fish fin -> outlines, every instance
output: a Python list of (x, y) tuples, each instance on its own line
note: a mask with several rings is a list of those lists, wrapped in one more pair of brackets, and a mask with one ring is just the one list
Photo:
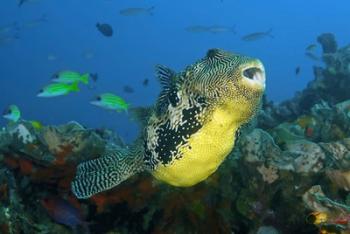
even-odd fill
[(176, 74), (174, 71), (167, 67), (162, 65), (156, 65), (156, 74), (158, 78), (161, 85), (162, 85), (163, 89), (169, 89), (172, 84), (172, 82), (176, 76)]
[(76, 92), (81, 90), (79, 89), (78, 84), (80, 82), (77, 82), (79, 81), (75, 82), (70, 86), (70, 90), (72, 91), (76, 91)]
[(153, 112), (153, 108), (151, 107), (135, 107), (130, 109), (131, 117), (131, 119), (137, 121), (142, 126), (146, 126), (148, 120)]
[(162, 87), (162, 89), (159, 95), (157, 102), (157, 108), (159, 112), (162, 112), (164, 108), (168, 106), (170, 104), (169, 97), (171, 93), (175, 93), (178, 87), (178, 80), (177, 75), (174, 71), (169, 68), (165, 66), (160, 65), (156, 65), (156, 73), (160, 83)]
[(87, 85), (89, 82), (89, 77), (90, 77), (89, 73), (85, 73), (87, 74), (83, 74), (81, 77), (81, 79), (82, 83)]
[(82, 199), (88, 198), (97, 193), (111, 189), (130, 177), (139, 172), (144, 170), (144, 166), (142, 157), (143, 155), (139, 152), (120, 147), (121, 146), (113, 146), (104, 153), (106, 154), (99, 158), (84, 162), (78, 165), (76, 175), (71, 185), (72, 192), (77, 198)]

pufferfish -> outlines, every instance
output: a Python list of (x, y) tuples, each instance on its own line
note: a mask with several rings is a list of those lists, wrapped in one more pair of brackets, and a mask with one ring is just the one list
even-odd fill
[(135, 110), (143, 126), (140, 136), (130, 148), (122, 148), (118, 146), (109, 147), (102, 157), (78, 164), (76, 176), (72, 183), (72, 191), (79, 198), (87, 198), (95, 194), (112, 188), (138, 172), (147, 170), (157, 179), (174, 186), (185, 187), (194, 185), (202, 181), (215, 172), (220, 165), (233, 149), (240, 127), (252, 119), (259, 107), (265, 87), (265, 72), (263, 64), (257, 59), (217, 49), (210, 49), (204, 58), (189, 66), (183, 72), (177, 73), (164, 66), (157, 66), (157, 73), (162, 90), (154, 107)]

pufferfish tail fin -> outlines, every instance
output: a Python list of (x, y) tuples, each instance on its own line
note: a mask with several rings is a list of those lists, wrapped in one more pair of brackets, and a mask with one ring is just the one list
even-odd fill
[(76, 197), (80, 199), (86, 199), (97, 193), (110, 189), (116, 186), (133, 175), (144, 170), (144, 166), (141, 153), (133, 149), (132, 150), (118, 146), (114, 146), (107, 149), (104, 155), (99, 158), (84, 162), (78, 165), (76, 175), (71, 185), (71, 188)]

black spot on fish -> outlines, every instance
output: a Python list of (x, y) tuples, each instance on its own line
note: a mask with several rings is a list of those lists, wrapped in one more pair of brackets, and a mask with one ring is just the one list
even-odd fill
[(204, 97), (199, 96), (195, 98), (198, 103), (203, 105), (204, 103), (206, 106), (207, 103)]
[(171, 105), (174, 107), (178, 105), (180, 100), (178, 96), (178, 94), (176, 90), (174, 90), (176, 89), (172, 90), (169, 94), (168, 98)]
[[(164, 165), (168, 164), (175, 159), (180, 159), (182, 156), (177, 149), (179, 146), (183, 145), (187, 142), (191, 135), (197, 132), (203, 125), (196, 119), (202, 108), (197, 106), (182, 110), (183, 116), (181, 122), (177, 129), (178, 130), (170, 128), (170, 121), (165, 122), (164, 124), (160, 125), (157, 131), (158, 138), (155, 149), (155, 152), (158, 156), (158, 160)], [(145, 155), (145, 163), (152, 168), (154, 168), (155, 164), (152, 160), (153, 156), (151, 151), (147, 148), (147, 144), (144, 145), (146, 150)]]

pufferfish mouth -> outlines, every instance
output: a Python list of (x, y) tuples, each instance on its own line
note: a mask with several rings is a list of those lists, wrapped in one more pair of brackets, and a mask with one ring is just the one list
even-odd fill
[(263, 87), (265, 87), (265, 70), (262, 64), (257, 64), (259, 65), (254, 65), (244, 68), (242, 72), (243, 77), (250, 83), (253, 84), (259, 85)]

